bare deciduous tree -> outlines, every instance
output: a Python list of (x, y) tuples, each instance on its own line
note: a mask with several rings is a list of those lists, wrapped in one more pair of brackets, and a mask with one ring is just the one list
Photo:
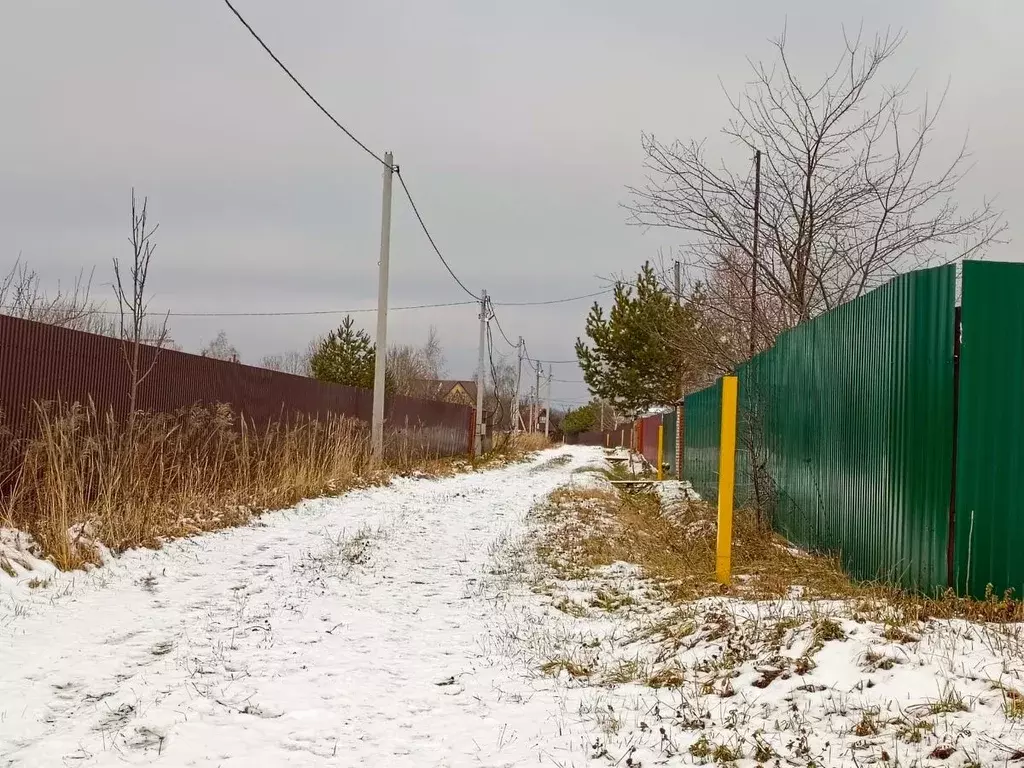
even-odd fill
[(0, 311), (11, 316), (57, 326), (107, 335), (116, 335), (116, 323), (106, 313), (102, 304), (92, 299), (92, 272), (87, 277), (84, 272), (76, 277), (70, 289), (64, 289), (58, 284), (56, 292), (51, 294), (43, 290), (41, 276), (20, 259), (20, 254), (11, 270), (0, 281)]
[[(166, 317), (161, 325), (156, 328), (155, 336), (147, 337), (147, 332), (152, 324), (147, 321), (148, 303), (146, 289), (150, 265), (155, 246), (152, 238), (159, 225), (148, 226), (148, 198), (143, 198), (140, 206), (133, 188), (132, 193), (132, 261), (125, 272), (117, 258), (113, 259), (114, 289), (118, 302), (120, 318), (120, 334), (124, 356), (130, 377), (129, 394), (129, 418), (134, 422), (137, 405), (139, 387), (152, 371), (160, 348), (164, 346), (168, 338)], [(155, 352), (144, 363), (142, 359), (142, 347), (145, 343), (156, 348)]]
[[(809, 85), (793, 71), (785, 34), (774, 41), (775, 61), (752, 63), (753, 80), (738, 98), (730, 99), (733, 115), (723, 134), (750, 152), (764, 151), (761, 185), (760, 246), (756, 264), (753, 251), (753, 177), (746, 162), (739, 171), (708, 161), (702, 141), (662, 143), (649, 134), (642, 137), (649, 177), (647, 186), (631, 190), (633, 223), (681, 229), (696, 237), (683, 256), (690, 276), (700, 283), (703, 298), (718, 315), (716, 322), (755, 337), (757, 348), (769, 346), (777, 333), (863, 294), (898, 273), (926, 265), (947, 263), (982, 254), (1005, 230), (1002, 214), (988, 201), (963, 211), (956, 200), (956, 189), (970, 167), (966, 145), (938, 165), (927, 152), (943, 102), (909, 107), (910, 80), (888, 88), (879, 83), (881, 72), (903, 43), (903, 34), (887, 34), (868, 41), (844, 36), (844, 48), (834, 69)], [(752, 276), (758, 283), (757, 308), (751, 309)]]
[(444, 356), (439, 336), (435, 327), (431, 326), (428, 331), (427, 341), (420, 347), (409, 345), (397, 345), (389, 347), (386, 360), (387, 374), (390, 391), (394, 394), (409, 396), (419, 396), (424, 392), (422, 382), (441, 379), (444, 374)]
[(294, 350), (280, 354), (265, 355), (260, 362), (261, 367), (276, 371), (307, 377), (312, 377), (311, 358), (319, 346), (319, 340), (313, 340), (304, 352)]
[(221, 330), (216, 337), (205, 346), (200, 352), (201, 356), (229, 362), (239, 362), (239, 354), (237, 349), (229, 340), (225, 331)]

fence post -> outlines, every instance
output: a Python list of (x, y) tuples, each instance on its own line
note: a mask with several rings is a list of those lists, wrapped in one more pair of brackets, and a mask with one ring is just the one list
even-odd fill
[(658, 426), (657, 460), (657, 478), (659, 481), (663, 480), (664, 441), (664, 427), (662, 422)]
[(467, 452), (472, 460), (474, 456), (475, 452), (476, 420), (475, 416), (476, 412), (475, 408), (470, 407), (469, 413), (467, 439)]
[(681, 402), (676, 408), (676, 457), (677, 479), (683, 481), (683, 451), (684, 429), (684, 406)]
[(718, 504), (718, 525), (716, 570), (719, 583), (727, 585), (730, 583), (731, 569), (731, 554), (735, 468), (735, 454), (738, 380), (736, 376), (724, 376), (722, 380), (721, 431), (719, 469)]

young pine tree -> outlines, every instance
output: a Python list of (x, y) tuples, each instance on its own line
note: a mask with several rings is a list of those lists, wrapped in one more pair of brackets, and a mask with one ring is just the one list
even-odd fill
[(322, 341), (310, 360), (310, 367), (314, 377), (320, 380), (359, 388), (372, 389), (374, 382), (375, 347), (368, 333), (355, 327), (354, 319), (347, 315), (337, 330), (329, 333)]
[(585, 322), (589, 344), (577, 338), (576, 351), (584, 379), (592, 394), (625, 413), (638, 413), (653, 405), (674, 403), (680, 395), (684, 362), (673, 346), (672, 337), (682, 325), (688, 325), (689, 310), (676, 306), (675, 299), (663, 290), (651, 265), (646, 263), (632, 284), (619, 282), (615, 287), (614, 304), (608, 315), (596, 301)]

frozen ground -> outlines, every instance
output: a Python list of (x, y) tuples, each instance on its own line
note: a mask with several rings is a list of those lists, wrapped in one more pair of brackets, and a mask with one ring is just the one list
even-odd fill
[[(1024, 656), (1018, 628), (943, 622), (900, 628), (866, 620), (847, 604), (761, 603), (714, 599), (674, 606), (629, 563), (621, 563), (561, 582), (536, 557), (533, 544), (549, 524), (528, 512), (562, 484), (601, 485), (602, 479), (577, 471), (600, 460), (600, 450), (563, 447), (520, 466), (438, 480), (406, 480), (264, 516), (251, 526), (127, 554), (88, 574), (58, 574), (24, 554), (15, 577), (0, 579), (0, 768), (19, 766), (451, 766), (673, 766), (714, 763), (747, 766), (1016, 766), (1024, 755)], [(8, 552), (24, 546), (8, 536)]]
[(339, 499), (306, 502), (294, 510), (266, 515), (256, 525), (169, 544), (160, 551), (134, 551), (89, 574), (59, 575), (40, 588), (8, 590), (0, 612), (0, 766), (96, 766), (146, 764), (173, 766), (497, 766), (535, 764), (549, 754), (560, 763), (556, 697), (549, 692), (534, 696), (528, 679), (502, 656), (489, 652), (493, 597), (480, 582), (495, 541), (518, 530), (534, 502), (570, 478), (572, 470), (597, 454), (591, 449), (561, 449), (528, 464), (439, 480), (401, 480), (388, 487), (351, 493)]

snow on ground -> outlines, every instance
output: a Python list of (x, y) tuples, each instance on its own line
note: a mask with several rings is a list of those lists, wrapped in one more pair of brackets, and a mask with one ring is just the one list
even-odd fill
[(42, 554), (31, 537), (20, 531), (0, 527), (0, 616), (3, 616), (4, 608), (12, 609), (17, 600), (26, 598), (31, 590), (43, 586), (58, 572), (55, 566), (42, 558)]
[[(980, 625), (959, 620), (906, 623), (892, 605), (851, 601), (752, 601), (713, 597), (689, 603), (674, 603), (633, 565), (619, 562), (580, 574), (556, 553), (557, 568), (539, 560), (529, 538), (497, 555), (506, 562), (507, 586), (501, 613), (524, 667), (544, 670), (559, 680), (562, 709), (588, 724), (586, 751), (563, 765), (668, 766), (699, 765), (853, 767), (858, 766), (999, 766), (1024, 764), (1024, 629), (1019, 625)], [(545, 528), (566, 519), (564, 508), (555, 507), (554, 523), (535, 518), (531, 536), (543, 540)], [(687, 497), (687, 488), (669, 489), (668, 498)]]
[(437, 480), (406, 479), (264, 516), (249, 526), (125, 554), (88, 573), (53, 574), (30, 587), (26, 569), (46, 567), (25, 558), (18, 575), (0, 585), (0, 766), (451, 766), (636, 766), (712, 764), (807, 766), (1011, 765), (1024, 739), (1017, 717), (1024, 717), (1024, 658), (1017, 630), (946, 621), (907, 629), (873, 622), (840, 603), (752, 602), (715, 598), (675, 606), (630, 563), (617, 563), (566, 582), (552, 578), (534, 549), (545, 523), (531, 512), (557, 486), (600, 487), (604, 481), (586, 469), (602, 462), (599, 449), (565, 448), (546, 452), (528, 463)]
[(437, 480), (398, 480), (389, 486), (301, 504), (294, 510), (265, 515), (250, 526), (167, 544), (161, 551), (132, 551), (87, 574), (58, 574), (45, 586), (18, 592), (7, 615), (0, 613), (0, 766), (100, 766), (152, 764), (170, 766), (502, 766), (535, 764), (542, 755), (567, 765), (558, 699), (545, 690), (536, 695), (522, 670), (486, 650), (495, 596), (480, 585), (495, 542), (518, 531), (533, 503), (570, 478), (573, 469), (596, 457), (593, 449), (570, 448), (546, 453), (531, 463)]

